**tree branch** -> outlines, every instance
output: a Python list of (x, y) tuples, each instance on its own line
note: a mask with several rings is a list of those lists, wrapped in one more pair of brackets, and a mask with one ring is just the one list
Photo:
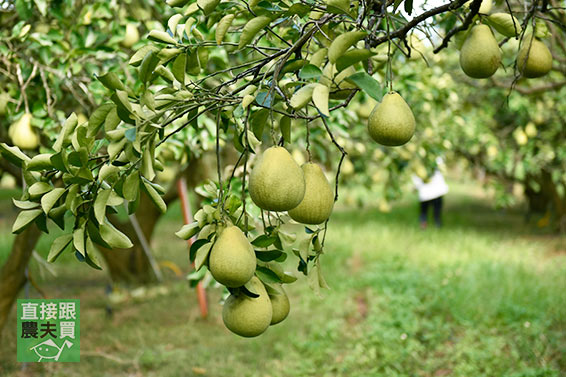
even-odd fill
[[(396, 30), (388, 35), (386, 35), (376, 38), (372, 33), (368, 37), (369, 47), (375, 47), (385, 42), (390, 39), (397, 38), (401, 38), (405, 37), (407, 33), (420, 23), (433, 16), (450, 11), (460, 8), (467, 0), (456, 0), (452, 2), (427, 11), (414, 18), (401, 28)], [(477, 10), (482, 0), (473, 0), (472, 4), (477, 4)]]

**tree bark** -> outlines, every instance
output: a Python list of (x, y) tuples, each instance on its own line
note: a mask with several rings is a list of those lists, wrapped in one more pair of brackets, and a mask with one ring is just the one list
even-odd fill
[(27, 280), (25, 272), (33, 251), (40, 237), (41, 233), (35, 225), (32, 225), (16, 236), (8, 259), (0, 271), (0, 334), (2, 330), (9, 314), (12, 306), (21, 288), (23, 287)]

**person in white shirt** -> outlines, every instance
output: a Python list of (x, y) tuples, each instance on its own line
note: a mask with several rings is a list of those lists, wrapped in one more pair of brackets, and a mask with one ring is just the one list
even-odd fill
[(429, 208), (432, 207), (433, 211), (434, 220), (437, 227), (442, 226), (442, 212), (443, 196), (447, 194), (449, 190), (444, 178), (438, 167), (438, 166), (442, 164), (442, 159), (437, 158), (437, 167), (430, 178), (424, 180), (416, 175), (412, 175), (412, 180), (417, 190), (420, 204), (420, 214), (419, 218), (421, 228), (425, 229), (427, 226)]

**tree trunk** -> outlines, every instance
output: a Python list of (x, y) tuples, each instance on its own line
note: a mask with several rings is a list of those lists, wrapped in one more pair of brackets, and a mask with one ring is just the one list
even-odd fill
[[(554, 227), (561, 232), (566, 232), (566, 202), (565, 198), (561, 196), (557, 187), (551, 175), (548, 171), (542, 170), (536, 177), (530, 176), (525, 183), (525, 192), (528, 202), (528, 213), (527, 218), (536, 213), (541, 215), (545, 214), (549, 211), (552, 216)], [(539, 186), (538, 191), (535, 191), (530, 183), (534, 181)]]
[(1, 332), (9, 314), (12, 306), (20, 290), (25, 284), (27, 279), (25, 274), (25, 270), (28, 264), (36, 244), (41, 234), (38, 228), (34, 224), (16, 236), (12, 248), (10, 255), (0, 271), (0, 332)]
[[(110, 249), (98, 247), (106, 263), (112, 281), (134, 285), (150, 283), (155, 279), (149, 260), (143, 249), (142, 245), (132, 225), (128, 220), (124, 221), (119, 221), (113, 218), (112, 223), (132, 240), (133, 247), (129, 249)], [(136, 216), (143, 234), (148, 243), (150, 242), (157, 222), (162, 215), (145, 193), (141, 193), (140, 204), (136, 212)]]

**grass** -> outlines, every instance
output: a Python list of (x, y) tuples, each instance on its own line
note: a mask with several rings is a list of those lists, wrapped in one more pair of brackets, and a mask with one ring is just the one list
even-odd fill
[[(305, 278), (287, 288), (293, 310), (286, 320), (256, 339), (242, 339), (228, 332), (221, 322), (220, 289), (209, 289), (210, 317), (206, 320), (200, 319), (195, 293), (170, 273), (164, 294), (127, 302), (115, 307), (112, 316), (107, 315), (108, 302), (104, 293), (107, 282), (105, 275), (90, 270), (66, 257), (56, 266), (59, 277), (42, 276), (36, 265), (33, 270), (43, 288), (50, 297), (81, 297), (81, 362), (77, 364), (29, 364), (24, 372), (15, 361), (15, 315), (10, 319), (0, 344), (0, 376), (216, 376), (514, 376), (560, 376), (566, 374), (566, 254), (562, 239), (541, 233), (525, 224), (519, 210), (494, 211), (484, 192), (467, 193), (462, 185), (447, 197), (444, 228), (421, 231), (417, 225), (414, 198), (393, 208), (390, 214), (381, 213), (371, 206), (355, 209), (337, 206), (331, 222), (323, 264), (325, 276), (331, 288), (318, 297), (311, 291)], [(154, 242), (157, 257), (186, 267), (186, 245), (171, 235), (180, 222), (178, 208), (174, 208), (159, 225)], [(49, 245), (42, 243), (37, 250), (44, 256)]]

